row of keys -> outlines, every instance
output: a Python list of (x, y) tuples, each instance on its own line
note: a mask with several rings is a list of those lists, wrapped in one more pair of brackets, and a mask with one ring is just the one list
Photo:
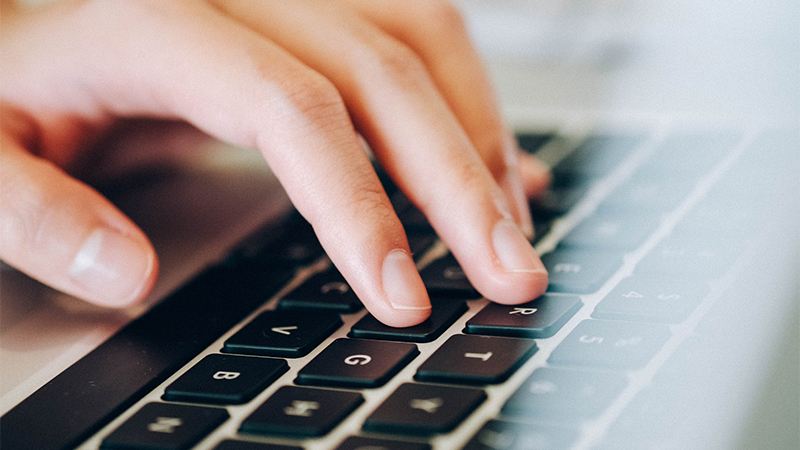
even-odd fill
[[(481, 389), (411, 383), (401, 385), (368, 416), (363, 425), (364, 431), (422, 436), (428, 436), (451, 431), (486, 399), (486, 395)], [(239, 428), (240, 433), (298, 437), (315, 437), (324, 435), (340, 423), (365, 401), (359, 392), (292, 386), (284, 386), (278, 390), (244, 420)], [(229, 415), (225, 409), (163, 403), (148, 403), (102, 441), (101, 449), (148, 449), (177, 450), (188, 449), (228, 419)], [(241, 446), (229, 440), (217, 448), (236, 448)]]

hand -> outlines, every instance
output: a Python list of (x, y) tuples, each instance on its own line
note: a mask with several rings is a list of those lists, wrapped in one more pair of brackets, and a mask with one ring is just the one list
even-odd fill
[(0, 109), (0, 259), (58, 289), (101, 305), (124, 306), (142, 299), (154, 284), (158, 262), (150, 242), (133, 223), (92, 188), (68, 175), (92, 142), (116, 120), (141, 116), (183, 120), (224, 141), (260, 150), (301, 214), (313, 225), (324, 248), (371, 313), (388, 325), (416, 325), (428, 316), (431, 304), (412, 260), (404, 232), (359, 140), (364, 137), (387, 172), (429, 219), (479, 292), (495, 302), (521, 303), (539, 296), (547, 286), (547, 273), (524, 233), (533, 234), (526, 196), (545, 187), (549, 173), (541, 163), (518, 150), (499, 113), (488, 82), (456, 9), (440, 0), (294, 0), (91, 0), (67, 2), (32, 11), (3, 10)]

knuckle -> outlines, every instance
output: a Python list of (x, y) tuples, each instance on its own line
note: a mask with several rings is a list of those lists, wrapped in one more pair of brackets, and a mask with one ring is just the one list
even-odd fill
[(360, 66), (366, 69), (365, 73), (371, 78), (390, 80), (394, 83), (404, 86), (414, 86), (424, 83), (428, 76), (424, 63), (416, 53), (408, 47), (398, 42), (393, 42), (373, 47), (362, 51)]
[[(0, 222), (0, 230), (2, 251), (0, 253), (11, 261), (18, 261), (24, 259), (28, 253), (40, 246), (40, 242), (44, 234), (42, 230), (46, 228), (46, 224), (55, 206), (55, 202), (45, 189), (37, 189), (37, 183), (24, 173), (17, 172), (12, 170), (2, 170), (3, 186), (0, 209), (2, 218)], [(42, 161), (43, 166), (49, 166), (48, 162)], [(56, 170), (54, 166), (48, 169)]]
[[(321, 120), (346, 116), (346, 108), (343, 100), (333, 83), (321, 75), (314, 73), (307, 73), (302, 76), (294, 78), (292, 82), (282, 90), (285, 96), (286, 103), (292, 112), (313, 120)], [(271, 108), (272, 104), (267, 106)]]
[(458, 8), (452, 2), (445, 0), (417, 0), (411, 9), (420, 15), (420, 23), (430, 24), (432, 30), (440, 34), (466, 34), (467, 27), (463, 16)]

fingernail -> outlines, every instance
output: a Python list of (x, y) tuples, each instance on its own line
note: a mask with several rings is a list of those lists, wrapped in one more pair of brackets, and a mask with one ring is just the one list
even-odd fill
[(398, 310), (430, 310), (430, 305), (425, 287), (421, 280), (411, 255), (406, 251), (399, 249), (391, 250), (385, 258), (382, 267), (382, 279), (384, 291), (392, 307)]
[(155, 256), (149, 247), (118, 232), (107, 228), (99, 228), (89, 235), (78, 252), (69, 269), (69, 274), (73, 280), (87, 290), (91, 300), (110, 306), (125, 306), (134, 301), (141, 293), (155, 266)]
[(547, 272), (535, 251), (518, 226), (511, 219), (502, 219), (495, 226), (492, 233), (492, 239), (495, 252), (503, 268), (508, 272), (543, 273)]

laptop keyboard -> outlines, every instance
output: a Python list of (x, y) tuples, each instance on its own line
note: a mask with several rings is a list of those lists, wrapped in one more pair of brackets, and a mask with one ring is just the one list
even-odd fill
[(252, 237), (220, 264), (207, 270), (8, 413), (2, 418), (3, 448), (262, 450), (291, 449), (385, 450), (465, 449), (474, 450), (553, 450), (575, 448), (661, 448), (687, 394), (671, 376), (704, 359), (704, 338), (713, 327), (714, 305), (721, 289), (717, 284), (748, 249), (770, 210), (769, 192), (793, 174), (758, 161), (794, 151), (791, 133), (740, 134), (715, 131), (667, 134), (663, 137), (632, 134), (591, 134), (576, 145), (552, 133), (519, 134), (520, 145), (553, 164), (554, 181), (548, 193), (531, 204), (537, 234), (535, 243), (550, 274), (548, 293), (525, 304), (508, 306), (490, 303), (480, 297), (422, 215), (387, 179), (386, 188), (404, 225), (433, 305), (431, 317), (421, 325), (402, 329), (386, 327), (367, 313), (340, 273), (327, 260), (309, 225), (297, 217)]

